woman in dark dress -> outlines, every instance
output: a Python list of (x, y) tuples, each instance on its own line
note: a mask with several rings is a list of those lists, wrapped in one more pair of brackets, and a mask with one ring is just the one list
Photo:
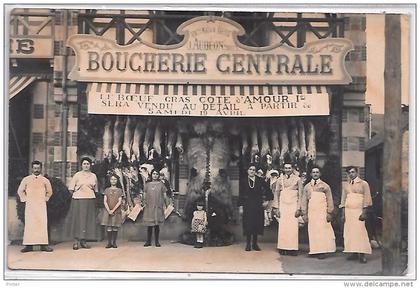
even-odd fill
[(251, 251), (251, 236), (252, 238), (252, 249), (257, 251), (261, 250), (257, 243), (258, 235), (263, 235), (264, 223), (264, 206), (267, 206), (269, 200), (273, 200), (273, 195), (269, 187), (265, 181), (256, 175), (256, 166), (252, 164), (248, 167), (246, 178), (241, 180), (240, 186), (238, 203), (239, 207), (239, 212), (243, 217), (243, 232), (246, 237), (246, 246), (245, 251)]

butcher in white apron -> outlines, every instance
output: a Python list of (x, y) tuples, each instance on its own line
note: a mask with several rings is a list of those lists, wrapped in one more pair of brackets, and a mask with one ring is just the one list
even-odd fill
[(367, 261), (365, 254), (371, 254), (372, 250), (370, 244), (368, 235), (365, 224), (365, 220), (367, 216), (367, 208), (372, 205), (372, 201), (369, 186), (367, 182), (359, 178), (357, 168), (353, 166), (347, 168), (347, 170), (349, 181), (343, 184), (342, 196), (341, 201), (340, 208), (344, 208), (344, 253), (352, 253), (347, 259), (350, 260), (358, 260), (362, 263), (366, 263)]
[(23, 245), (25, 245), (21, 252), (26, 252), (33, 251), (33, 245), (41, 245), (41, 250), (43, 251), (50, 252), (54, 250), (48, 246), (47, 212), (47, 208), (46, 203), (52, 195), (52, 188), (49, 180), (41, 175), (42, 163), (38, 161), (32, 161), (32, 174), (22, 179), (17, 192), (21, 202), (25, 202), (25, 222), (23, 240)]
[(288, 255), (297, 256), (299, 240), (298, 238), (299, 234), (299, 225), (298, 218), (300, 215), (300, 201), (303, 189), (301, 180), (297, 175), (293, 174), (292, 165), (287, 162), (284, 166), (284, 175), (282, 174), (276, 182), (276, 188), (274, 192), (274, 198), (272, 205), (275, 214), (277, 215), (279, 224), (278, 233), (278, 238), (277, 247), (281, 255)]
[(331, 190), (329, 185), (320, 179), (320, 169), (317, 167), (313, 167), (311, 171), (312, 180), (307, 184), (306, 184), (302, 195), (301, 208), (304, 219), (308, 224), (309, 247), (310, 249), (309, 254), (316, 254), (319, 259), (323, 259), (326, 257), (326, 253), (332, 253), (336, 251), (335, 237), (331, 222), (332, 218), (331, 213), (333, 212), (334, 208), (333, 200)]

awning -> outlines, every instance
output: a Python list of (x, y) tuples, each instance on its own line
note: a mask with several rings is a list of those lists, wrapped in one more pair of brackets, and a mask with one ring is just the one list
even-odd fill
[(90, 83), (88, 87), (88, 112), (95, 114), (149, 115), (194, 116), (234, 116), (249, 117), (270, 116), (329, 115), (329, 99), (326, 86), (292, 85), (196, 85), (159, 84)]
[(21, 75), (17, 76), (14, 76), (10, 78), (9, 83), (9, 100), (11, 99), (26, 87), (31, 84), (31, 83), (37, 79), (37, 76)]

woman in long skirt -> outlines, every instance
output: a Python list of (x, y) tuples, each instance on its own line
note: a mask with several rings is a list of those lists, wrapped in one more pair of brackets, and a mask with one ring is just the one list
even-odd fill
[(87, 245), (86, 240), (96, 240), (96, 197), (95, 195), (98, 191), (97, 178), (95, 174), (90, 171), (92, 162), (91, 158), (85, 157), (81, 159), (82, 171), (77, 172), (73, 177), (70, 183), (69, 188), (70, 193), (72, 193), (72, 200), (68, 216), (67, 227), (69, 233), (74, 239), (73, 249), (77, 250), (82, 247), (86, 249), (91, 248)]

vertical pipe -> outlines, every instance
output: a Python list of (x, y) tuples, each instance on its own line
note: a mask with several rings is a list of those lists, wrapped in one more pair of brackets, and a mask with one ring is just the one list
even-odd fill
[(402, 139), (400, 129), (401, 107), (401, 32), (400, 15), (396, 14), (385, 14), (385, 67), (384, 76), (385, 110), (384, 124), (385, 128), (383, 159), (383, 172), (383, 212), (383, 245), (382, 266), (384, 275), (402, 275), (401, 251), (401, 180), (402, 176), (401, 167), (401, 163)]
[(67, 159), (67, 147), (68, 141), (67, 137), (68, 123), (68, 102), (67, 79), (67, 64), (68, 50), (65, 44), (68, 37), (68, 10), (65, 9), (63, 12), (63, 24), (64, 28), (63, 43), (63, 56), (62, 54), (63, 62), (62, 90), (63, 91), (62, 102), (62, 120), (61, 118), (62, 124), (62, 166), (61, 177), (63, 182), (66, 183)]

